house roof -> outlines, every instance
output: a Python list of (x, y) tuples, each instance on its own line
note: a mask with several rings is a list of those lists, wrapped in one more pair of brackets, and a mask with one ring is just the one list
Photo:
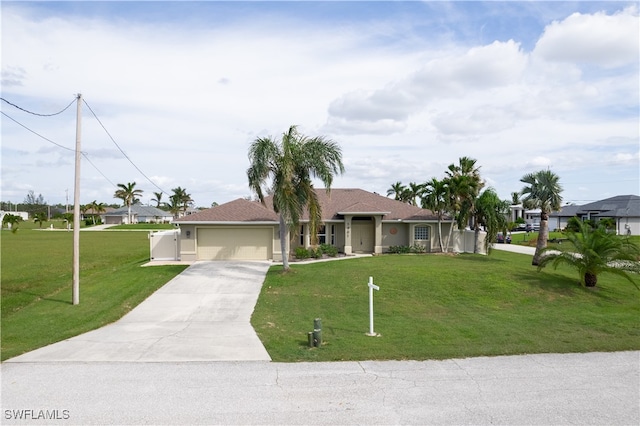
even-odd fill
[[(368, 216), (375, 214), (383, 215), (383, 220), (424, 221), (438, 220), (433, 212), (373, 193), (359, 189), (332, 189), (328, 195), (324, 189), (316, 189), (322, 212), (322, 221), (328, 221), (343, 220), (345, 214)], [(273, 209), (273, 196), (265, 197), (265, 207), (260, 202), (243, 199), (239, 199), (178, 219), (177, 223), (202, 222), (278, 222), (279, 218)], [(301, 218), (302, 222), (310, 220), (306, 210)]]
[[(147, 206), (140, 204), (133, 204), (131, 207), (131, 214), (144, 217), (164, 217), (173, 216), (170, 212), (165, 211), (152, 206)], [(117, 216), (128, 215), (128, 207), (125, 206), (121, 208), (106, 212), (104, 216)]]
[(578, 206), (564, 206), (560, 212), (556, 212), (550, 216), (577, 216), (589, 214), (607, 217), (640, 217), (640, 196), (634, 195), (621, 195)]

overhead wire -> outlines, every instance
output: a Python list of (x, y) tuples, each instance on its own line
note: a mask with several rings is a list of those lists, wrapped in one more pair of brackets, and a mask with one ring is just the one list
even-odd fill
[(163, 193), (168, 195), (169, 193), (160, 187), (149, 178), (130, 158), (123, 150), (120, 146), (115, 140), (109, 132), (93, 110), (83, 97), (83, 102), (87, 107), (97, 121), (114, 144), (122, 154), (144, 178)]
[[(38, 133), (19, 122), (4, 112), (0, 111), (0, 113), (25, 129), (46, 141), (58, 147), (71, 152), (75, 152), (75, 149), (69, 148), (57, 143), (46, 137)], [(112, 186), (116, 187), (116, 185), (109, 179), (106, 176), (91, 160), (86, 152), (80, 151), (81, 155), (106, 179)]]
[(15, 104), (9, 101), (3, 97), (0, 97), (0, 101), (1, 100), (14, 107), (24, 112), (28, 113), (32, 115), (44, 117), (49, 117), (61, 114), (65, 111), (74, 103), (76, 99), (72, 100), (65, 108), (58, 112), (51, 114), (45, 114), (37, 113), (30, 111)]

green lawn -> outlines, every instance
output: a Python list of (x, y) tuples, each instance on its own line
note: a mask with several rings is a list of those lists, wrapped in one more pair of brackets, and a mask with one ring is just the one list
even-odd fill
[[(293, 273), (281, 274), (281, 267), (273, 266), (269, 272), (251, 322), (274, 361), (310, 361), (392, 359), (438, 359), (475, 356), (532, 353), (640, 350), (640, 292), (626, 280), (616, 276), (602, 275), (595, 290), (579, 287), (577, 272), (565, 269), (536, 271), (529, 256), (495, 250), (491, 256), (469, 255), (387, 255), (342, 261), (292, 266)], [(374, 293), (375, 330), (381, 337), (365, 336), (369, 329), (367, 280), (370, 275), (381, 290)], [(313, 329), (313, 319), (322, 318), (324, 345), (320, 348), (307, 348), (307, 333)]]
[(1, 356), (3, 360), (42, 346), (94, 329), (118, 319), (183, 270), (185, 266), (161, 266), (144, 268), (139, 267), (149, 259), (149, 242), (146, 232), (80, 232), (80, 305), (71, 305), (72, 267), (72, 232), (27, 229), (33, 226), (26, 223), (15, 233), (5, 230), (1, 232), (1, 258), (2, 262), (1, 289), (1, 317), (2, 323)]

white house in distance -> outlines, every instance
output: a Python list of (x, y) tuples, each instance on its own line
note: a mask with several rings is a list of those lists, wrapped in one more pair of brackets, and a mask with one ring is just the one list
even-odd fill
[[(131, 223), (171, 223), (173, 219), (173, 215), (169, 212), (157, 208), (152, 206), (147, 206), (139, 204), (135, 204), (131, 206)], [(106, 212), (102, 216), (104, 224), (128, 224), (129, 217), (128, 212), (129, 208), (125, 206), (121, 208)]]
[[(324, 189), (316, 189), (322, 212), (322, 224), (318, 233), (319, 243), (331, 244), (347, 255), (358, 253), (380, 254), (388, 251), (390, 246), (410, 246), (417, 244), (425, 247), (427, 251), (439, 251), (437, 232), (437, 216), (431, 211), (359, 189), (332, 189), (329, 196)], [(282, 256), (280, 244), (279, 217), (273, 209), (272, 197), (266, 197), (264, 205), (259, 202), (239, 199), (174, 220), (180, 227), (180, 257), (182, 261), (205, 260), (228, 260), (233, 259), (282, 261)], [(300, 221), (301, 229), (291, 240), (289, 250), (299, 247), (310, 248), (309, 219), (306, 212)], [(454, 230), (453, 246), (455, 252), (473, 252), (473, 232), (458, 232)], [(442, 228), (443, 239), (449, 235), (450, 222), (443, 221)], [(483, 242), (484, 233), (480, 233)]]

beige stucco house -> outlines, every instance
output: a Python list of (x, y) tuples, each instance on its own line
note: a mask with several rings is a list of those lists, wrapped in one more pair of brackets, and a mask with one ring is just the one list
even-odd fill
[[(322, 225), (318, 234), (319, 243), (335, 245), (339, 251), (348, 255), (355, 253), (384, 253), (392, 246), (410, 246), (417, 244), (425, 247), (427, 251), (440, 251), (437, 235), (437, 217), (433, 212), (360, 189), (332, 189), (329, 196), (323, 188), (317, 191), (322, 210)], [(272, 197), (267, 197), (264, 205), (257, 201), (239, 199), (180, 218), (174, 222), (180, 227), (180, 257), (183, 261), (237, 259), (282, 261), (282, 255), (280, 246), (279, 219), (272, 206)], [(300, 231), (289, 240), (289, 251), (299, 246), (309, 247), (311, 241), (307, 214), (300, 220)], [(473, 251), (473, 244), (463, 238), (461, 233), (454, 231), (454, 251)], [(449, 235), (449, 221), (442, 223), (443, 239)]]

